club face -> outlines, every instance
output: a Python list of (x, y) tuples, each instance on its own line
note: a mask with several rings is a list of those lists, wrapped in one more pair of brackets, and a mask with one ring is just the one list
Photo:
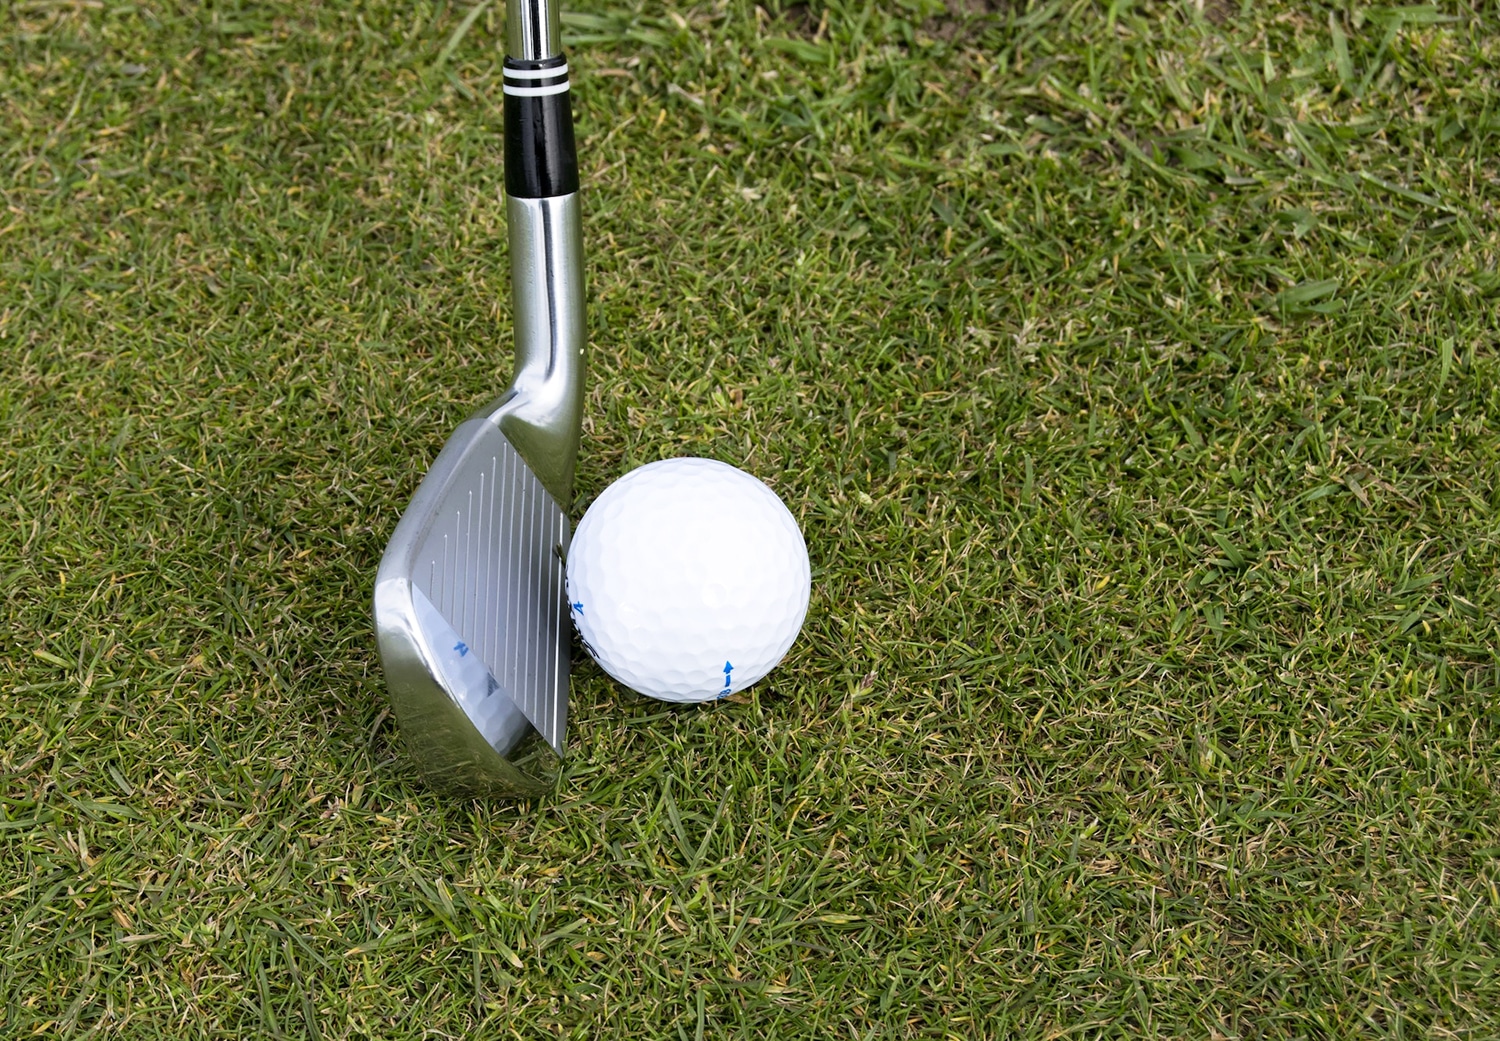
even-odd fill
[(513, 391), (494, 408), (465, 422), (448, 441), (419, 488), (388, 545), (377, 576), (374, 607), (377, 640), (392, 703), (410, 752), (431, 780), (443, 788), (474, 794), (533, 794), (549, 790), (566, 733), (570, 631), (565, 603), (563, 561), (569, 537), (567, 515), (500, 429), (503, 418), (526, 404)]

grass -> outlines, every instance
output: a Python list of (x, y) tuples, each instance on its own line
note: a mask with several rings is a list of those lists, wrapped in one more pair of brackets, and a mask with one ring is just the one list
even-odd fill
[(1500, 660), (1497, 307), (1500, 25), (1481, 5), (1013, 3), (574, 5), (566, 14), (586, 196), (593, 356), (577, 515), (614, 476), (655, 457), (713, 455), (765, 477), (800, 516), (814, 558), (814, 603), (801, 640), (774, 676), (736, 703), (677, 710), (620, 691), (587, 661), (576, 668), (570, 762), (554, 796), (527, 806), (452, 802), (422, 785), (387, 714), (367, 610), (375, 566), (402, 507), (445, 437), (510, 371), (499, 126), (501, 10), (437, 4), (33, 3), (0, 19), (0, 581), (0, 1033), (8, 1037), (661, 1038), (1492, 1037), (1500, 1032)]

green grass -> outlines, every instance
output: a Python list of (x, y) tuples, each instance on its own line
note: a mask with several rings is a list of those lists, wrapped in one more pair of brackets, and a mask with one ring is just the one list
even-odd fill
[(804, 635), (780, 669), (739, 703), (671, 709), (619, 690), (588, 662), (576, 669), (570, 759), (555, 796), (530, 805), (462, 803), (432, 794), (404, 756), (384, 699), (367, 609), (377, 559), (408, 497), (452, 427), (509, 376), (509, 324), (500, 148), (499, 8), (413, 4), (24, 2), (0, 18), (0, 853), (0, 1035), (11, 1037), (645, 1038), (1493, 1037), (1500, 1033), (1500, 818), (1500, 437), (1500, 23), (1484, 5), (960, 3), (640, 6), (579, 2), (567, 14), (586, 202), (593, 353), (577, 515), (628, 467), (673, 454), (713, 455), (762, 475), (801, 518), (814, 561), (814, 601)]

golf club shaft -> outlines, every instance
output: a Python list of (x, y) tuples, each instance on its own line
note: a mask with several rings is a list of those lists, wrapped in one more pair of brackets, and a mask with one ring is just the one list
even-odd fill
[(533, 61), (559, 56), (561, 51), (558, 6), (548, 0), (512, 0), (507, 6), (507, 56), (518, 59)]
[(581, 227), (578, 200), (579, 178), (569, 94), (568, 67), (561, 51), (557, 8), (546, 0), (512, 0), (508, 14), (508, 53), (504, 64), (506, 185), (517, 362), (511, 390), (520, 404), (507, 410), (500, 420), (501, 428), (565, 511), (570, 502), (582, 409), (582, 372), (586, 339)]

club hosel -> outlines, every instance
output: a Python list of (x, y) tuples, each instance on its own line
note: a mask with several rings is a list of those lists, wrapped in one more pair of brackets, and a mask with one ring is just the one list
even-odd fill
[(505, 172), (516, 351), (516, 368), (511, 391), (497, 417), (501, 429), (564, 510), (570, 504), (574, 464), (580, 435), (585, 341), (584, 290), (579, 204), (579, 176), (569, 90), (569, 69), (562, 52), (557, 8), (546, 0), (511, 0), (507, 16), (508, 46), (503, 70)]
[(512, 197), (507, 198), (516, 361), (511, 392), (499, 416), (500, 427), (560, 505), (568, 508), (581, 426), (586, 339), (580, 212), (577, 193), (554, 198), (532, 199)]

